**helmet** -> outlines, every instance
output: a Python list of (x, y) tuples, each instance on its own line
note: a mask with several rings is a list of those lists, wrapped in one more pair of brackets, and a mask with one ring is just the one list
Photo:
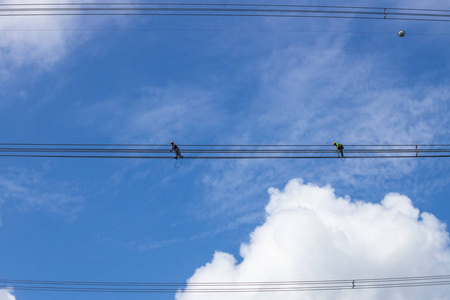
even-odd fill
[(169, 143), (174, 144), (174, 142), (172, 141)]
[(333, 145), (336, 145), (336, 142), (333, 142)]

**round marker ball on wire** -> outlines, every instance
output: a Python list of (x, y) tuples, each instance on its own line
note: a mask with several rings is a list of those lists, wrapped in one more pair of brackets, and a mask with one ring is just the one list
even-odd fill
[(398, 36), (400, 37), (404, 37), (406, 33), (405, 30), (401, 29), (403, 30), (399, 30), (397, 33)]

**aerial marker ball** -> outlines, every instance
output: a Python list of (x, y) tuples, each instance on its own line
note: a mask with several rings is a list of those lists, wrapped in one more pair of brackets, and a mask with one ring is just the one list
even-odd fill
[(400, 37), (404, 37), (406, 33), (405, 30), (401, 29), (403, 30), (399, 30), (397, 33), (398, 36)]

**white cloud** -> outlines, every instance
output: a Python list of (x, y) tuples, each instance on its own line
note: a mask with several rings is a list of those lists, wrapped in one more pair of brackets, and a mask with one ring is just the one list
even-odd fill
[[(114, 19), (100, 16), (91, 17), (87, 16), (47, 16), (43, 15), (34, 17), (26, 16), (5, 16), (0, 19), (0, 30), (2, 37), (0, 40), (0, 81), (9, 82), (19, 79), (17, 77), (18, 72), (24, 68), (28, 68), (26, 74), (33, 70), (29, 75), (31, 79), (35, 80), (35, 74), (45, 71), (51, 70), (56, 64), (64, 59), (78, 46), (91, 39), (96, 32), (82, 29), (101, 28), (106, 24), (111, 23), (120, 28), (129, 23), (127, 19), (115, 18)], [(70, 1), (58, 0), (51, 4), (65, 3), (71, 4), (80, 3), (76, 1)], [(17, 3), (17, 1), (4, 1), (0, 0), (0, 4), (4, 5)], [(21, 1), (20, 4), (36, 4), (36, 1)], [(3, 8), (17, 8), (17, 6), (3, 6)], [(30, 8), (31, 6), (23, 6), (20, 8)], [(70, 7), (76, 7), (76, 4)]]
[[(66, 55), (69, 46), (76, 42), (75, 37), (76, 34), (65, 31), (61, 31), (61, 29), (76, 28), (80, 18), (66, 17), (38, 16), (40, 17), (3, 17), (0, 21), (0, 30), (2, 30), (2, 38), (0, 41), (0, 48), (1, 54), (0, 65), (2, 68), (3, 79), (10, 74), (6, 72), (24, 66), (35, 65), (42, 69), (47, 69)], [(1, 1), (2, 4), (15, 3), (11, 1)], [(20, 31), (21, 30), (29, 30), (33, 29), (38, 31)], [(48, 29), (51, 31), (39, 31), (42, 29)], [(56, 1), (55, 3), (67, 2), (65, 1)], [(30, 4), (35, 1), (29, 1)]]
[[(203, 282), (310, 280), (370, 278), (450, 274), (450, 261), (449, 236), (445, 225), (430, 213), (418, 211), (407, 196), (394, 193), (389, 194), (379, 203), (370, 203), (362, 201), (351, 201), (349, 197), (337, 197), (331, 186), (320, 187), (312, 184), (305, 184), (300, 180), (291, 180), (282, 191), (274, 188), (269, 189), (270, 201), (266, 208), (266, 222), (251, 233), (249, 242), (241, 246), (240, 253), (242, 261), (238, 262), (232, 255), (218, 251), (211, 262), (196, 270), (193, 276), (188, 280), (188, 284)], [(315, 299), (448, 299), (448, 288), (436, 287), (416, 288), (337, 291), (328, 292), (322, 291), (299, 293), (243, 293), (233, 294), (233, 299)], [(226, 293), (208, 294), (184, 293), (180, 292), (175, 296), (177, 300), (208, 299), (229, 299), (230, 295)]]
[(0, 289), (0, 300), (14, 300), (17, 298), (11, 294), (11, 290), (7, 289)]

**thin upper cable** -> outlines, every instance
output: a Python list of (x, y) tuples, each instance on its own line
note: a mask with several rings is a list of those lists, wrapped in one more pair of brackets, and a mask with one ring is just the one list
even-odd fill
[[(89, 31), (96, 32), (150, 32), (224, 32), (247, 33), (307, 33), (346, 34), (366, 34), (389, 35), (396, 35), (396, 32), (364, 31), (347, 31), (325, 30), (306, 30), (284, 29), (249, 29), (215, 28), (57, 28), (24, 28), (20, 29), (0, 29), (0, 32), (17, 32), (21, 33), (26, 32), (59, 32), (72, 31), (85, 32)], [(450, 33), (430, 33), (408, 32), (408, 35), (425, 36), (450, 36)]]
[(212, 3), (106, 3), (46, 3), (30, 4), (20, 3), (0, 5), (0, 16), (7, 17), (20, 16), (24, 17), (37, 16), (71, 16), (75, 15), (94, 16), (176, 16), (222, 16), (245, 17), (302, 17), (327, 18), (372, 19), (409, 20), (424, 21), (450, 21), (450, 10), (440, 9), (396, 8), (344, 6), (295, 5), (285, 4), (248, 4), (236, 3), (232, 4)]

